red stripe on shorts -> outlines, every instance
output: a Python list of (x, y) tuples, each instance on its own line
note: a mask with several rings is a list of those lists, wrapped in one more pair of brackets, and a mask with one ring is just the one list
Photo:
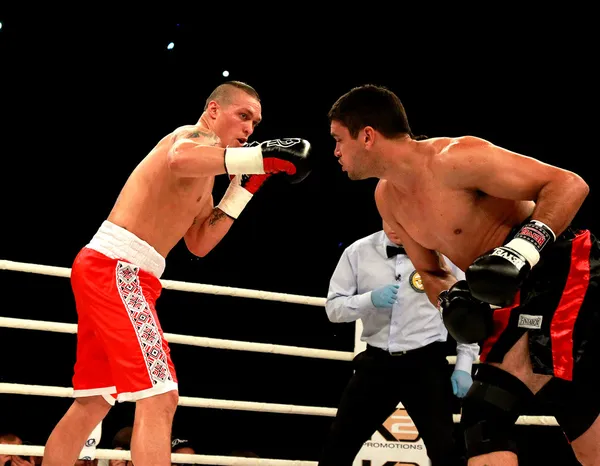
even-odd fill
[(587, 290), (590, 278), (590, 259), (591, 239), (590, 232), (587, 231), (572, 242), (571, 261), (570, 268), (565, 287), (558, 306), (553, 316), (550, 327), (550, 332), (554, 370), (554, 376), (567, 380), (572, 380), (573, 372), (573, 329)]
[(491, 336), (484, 341), (480, 354), (480, 361), (484, 362), (488, 354), (501, 335), (507, 327), (512, 310), (520, 304), (520, 292), (517, 292), (514, 303), (510, 306), (494, 310), (493, 316), (494, 324), (494, 330)]

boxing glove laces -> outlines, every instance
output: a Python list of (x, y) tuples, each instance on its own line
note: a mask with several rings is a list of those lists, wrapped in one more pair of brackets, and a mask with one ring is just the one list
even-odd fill
[(515, 296), (533, 267), (538, 263), (542, 249), (556, 240), (554, 232), (545, 224), (537, 220), (531, 220), (524, 224), (508, 243), (503, 246), (494, 248), (476, 259), (467, 269), (465, 274), (471, 293), (473, 297), (484, 302), (502, 307), (512, 304)]

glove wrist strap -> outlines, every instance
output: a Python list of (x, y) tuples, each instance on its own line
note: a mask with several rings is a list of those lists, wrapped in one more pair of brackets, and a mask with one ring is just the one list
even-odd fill
[(265, 174), (263, 163), (262, 151), (260, 146), (255, 146), (253, 147), (227, 148), (225, 151), (225, 166), (227, 173), (231, 175), (246, 174)]
[(237, 219), (241, 213), (253, 196), (253, 194), (240, 186), (238, 177), (234, 177), (217, 207), (232, 218)]
[(540, 258), (540, 254), (542, 250), (546, 245), (555, 241), (556, 237), (554, 233), (547, 225), (537, 220), (531, 220), (522, 226), (520, 230), (506, 246), (513, 249), (525, 257), (532, 267), (537, 264)]
[(513, 238), (520, 238), (531, 243), (536, 248), (539, 253), (547, 243), (553, 243), (556, 239), (555, 233), (546, 225), (544, 223), (537, 220), (531, 220), (522, 226), (518, 233)]

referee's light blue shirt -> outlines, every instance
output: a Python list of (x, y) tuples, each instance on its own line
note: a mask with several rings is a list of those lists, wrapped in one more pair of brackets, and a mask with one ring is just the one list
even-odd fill
[[(331, 278), (326, 303), (326, 310), (329, 320), (336, 323), (351, 322), (361, 319), (363, 326), (361, 340), (372, 346), (393, 352), (415, 349), (436, 342), (446, 342), (448, 333), (443, 323), (441, 313), (429, 300), (424, 290), (419, 276), (408, 257), (402, 253), (388, 259), (386, 251), (387, 246), (395, 246), (383, 230), (358, 240), (345, 249)], [(383, 309), (374, 307), (371, 300), (371, 290), (393, 283), (399, 284), (396, 303), (390, 308)], [(479, 346), (475, 344), (457, 344), (457, 360), (455, 368), (471, 373), (472, 364), (479, 354)], [(450, 261), (444, 257), (456, 278), (460, 280), (464, 279), (464, 273)]]

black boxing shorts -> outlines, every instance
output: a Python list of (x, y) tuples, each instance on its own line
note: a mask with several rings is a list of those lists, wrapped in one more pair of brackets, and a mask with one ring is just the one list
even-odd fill
[[(557, 238), (556, 242), (545, 248), (538, 263), (532, 270), (511, 306), (494, 311), (494, 333), (482, 344), (480, 358), (482, 362), (502, 362), (505, 355), (527, 331), (530, 357), (534, 373), (555, 376), (536, 394), (536, 400), (549, 415), (554, 415), (570, 443), (586, 431), (600, 415), (600, 398), (597, 394), (600, 387), (600, 372), (597, 368), (600, 360), (600, 243), (589, 230), (575, 230), (568, 228)], [(507, 237), (513, 237), (515, 230)]]
[(554, 376), (567, 381), (578, 380), (591, 380), (594, 365), (586, 362), (591, 358), (597, 362), (596, 351), (589, 350), (600, 336), (600, 243), (589, 230), (575, 230), (568, 228), (553, 243), (545, 248), (538, 263), (532, 270), (516, 297), (512, 306), (494, 310), (494, 332), (482, 345), (480, 359), (484, 362), (502, 362), (505, 355), (524, 333), (528, 332), (529, 348), (532, 366), (535, 373)]

